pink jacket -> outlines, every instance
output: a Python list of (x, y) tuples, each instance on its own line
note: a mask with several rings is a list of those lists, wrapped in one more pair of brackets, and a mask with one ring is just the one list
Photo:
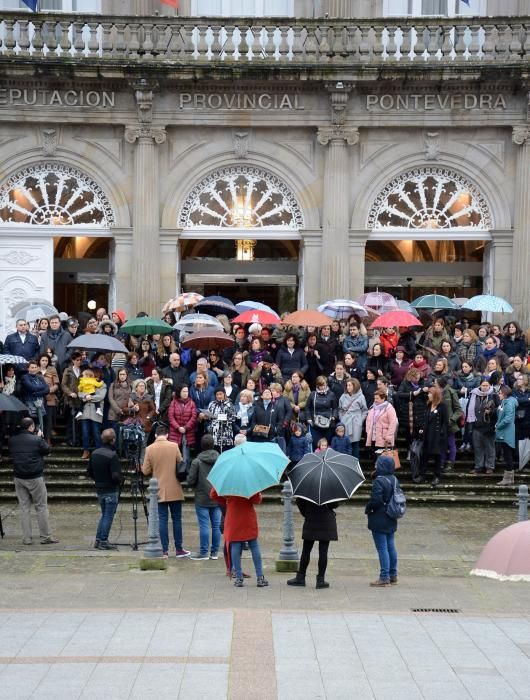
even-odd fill
[[(388, 404), (381, 412), (375, 426), (375, 441), (374, 443), (376, 447), (383, 447), (387, 445), (394, 446), (395, 436), (398, 426), (398, 419), (394, 407)], [(372, 407), (367, 414), (366, 425), (367, 436), (366, 445), (371, 447), (372, 443), (372, 436), (374, 425), (374, 415), (375, 411)]]

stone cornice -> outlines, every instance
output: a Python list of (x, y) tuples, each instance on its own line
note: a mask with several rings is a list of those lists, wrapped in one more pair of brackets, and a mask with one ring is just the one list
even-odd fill
[(317, 139), (320, 144), (325, 146), (334, 141), (345, 141), (347, 145), (356, 145), (359, 141), (360, 136), (358, 128), (334, 125), (334, 126), (319, 127), (317, 134)]

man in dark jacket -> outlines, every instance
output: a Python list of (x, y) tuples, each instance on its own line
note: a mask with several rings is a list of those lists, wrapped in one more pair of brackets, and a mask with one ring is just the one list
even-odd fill
[(37, 357), (39, 353), (39, 343), (37, 338), (29, 332), (27, 321), (19, 318), (16, 322), (16, 332), (7, 335), (4, 344), (4, 351), (5, 353), (23, 357), (28, 361)]
[(177, 387), (185, 385), (190, 387), (190, 378), (187, 370), (181, 363), (181, 357), (179, 353), (175, 352), (170, 354), (169, 360), (170, 364), (162, 372), (162, 376), (168, 379), (172, 380), (173, 387), (173, 391), (175, 391)]
[(42, 430), (43, 418), (46, 414), (46, 410), (44, 398), (49, 394), (49, 386), (39, 370), (39, 366), (36, 361), (30, 361), (28, 365), (28, 372), (21, 376), (21, 383), (22, 399), (28, 408), (30, 415), (37, 420), (40, 429)]
[(67, 355), (67, 346), (73, 339), (72, 335), (66, 330), (62, 328), (60, 319), (58, 315), (54, 315), (49, 318), (49, 330), (43, 333), (41, 337), (41, 346), (42, 352), (46, 352), (48, 348), (51, 348), (57, 357), (58, 365), (61, 373), (65, 364)]
[(32, 503), (36, 509), (41, 544), (51, 544), (59, 542), (51, 536), (48, 519), (47, 492), (43, 477), (44, 465), (44, 457), (49, 453), (50, 449), (41, 432), (35, 433), (35, 424), (32, 418), (26, 417), (21, 420), (21, 430), (18, 434), (11, 437), (8, 444), (10, 456), (13, 463), (15, 488), (20, 510), (21, 523), (24, 545), (32, 545), (31, 510)]
[[(206, 434), (201, 439), (201, 451), (192, 462), (188, 476), (186, 480), (188, 487), (195, 488), (195, 507), (199, 528), (199, 552), (190, 555), (191, 560), (199, 560), (217, 559), (220, 545), (220, 532), (221, 510), (220, 506), (210, 498), (211, 485), (208, 480), (208, 476), (220, 454), (214, 448), (214, 441), (212, 435)], [(210, 524), (211, 526), (211, 544), (210, 541)]]
[(116, 435), (114, 429), (105, 429), (101, 436), (102, 446), (91, 453), (87, 471), (88, 476), (95, 481), (97, 497), (101, 510), (101, 515), (96, 532), (95, 549), (108, 550), (116, 550), (117, 546), (108, 543), (108, 537), (111, 529), (119, 498), (119, 488), (121, 481), (121, 466), (115, 449)]

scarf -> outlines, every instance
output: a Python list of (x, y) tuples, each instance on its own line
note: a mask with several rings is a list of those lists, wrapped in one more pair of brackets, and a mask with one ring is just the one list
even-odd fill
[(293, 396), (294, 402), (296, 404), (298, 404), (298, 400), (300, 391), (300, 386), (301, 385), (297, 384), (292, 387), (293, 392)]
[(467, 409), (467, 422), (472, 423), (476, 422), (476, 417), (475, 408), (477, 396), (482, 397), (490, 396), (493, 392), (492, 386), (485, 394), (480, 388), (472, 389)]
[(482, 352), (483, 356), (486, 360), (486, 364), (489, 359), (490, 359), (495, 357), (498, 351), (498, 347), (494, 347), (496, 348), (488, 349), (484, 348)]

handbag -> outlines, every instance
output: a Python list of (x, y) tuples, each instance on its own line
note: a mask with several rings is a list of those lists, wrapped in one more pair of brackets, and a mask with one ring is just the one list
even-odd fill
[(190, 466), (190, 452), (185, 435), (183, 435), (182, 440), (181, 448), (182, 460), (176, 464), (176, 475), (179, 482), (182, 482), (186, 480), (189, 472)]
[(257, 436), (264, 437), (268, 437), (270, 430), (271, 425), (257, 424), (253, 427), (252, 432), (252, 434)]
[(395, 470), (400, 469), (401, 465), (398, 450), (394, 448), (390, 448), (388, 449), (383, 449), (383, 450), (382, 454), (385, 456), (390, 457), (394, 460), (394, 464)]
[(328, 429), (331, 424), (331, 418), (320, 415), (316, 415), (316, 392), (314, 395), (314, 408), (313, 412), (314, 416), (314, 423), (316, 427), (324, 429)]

